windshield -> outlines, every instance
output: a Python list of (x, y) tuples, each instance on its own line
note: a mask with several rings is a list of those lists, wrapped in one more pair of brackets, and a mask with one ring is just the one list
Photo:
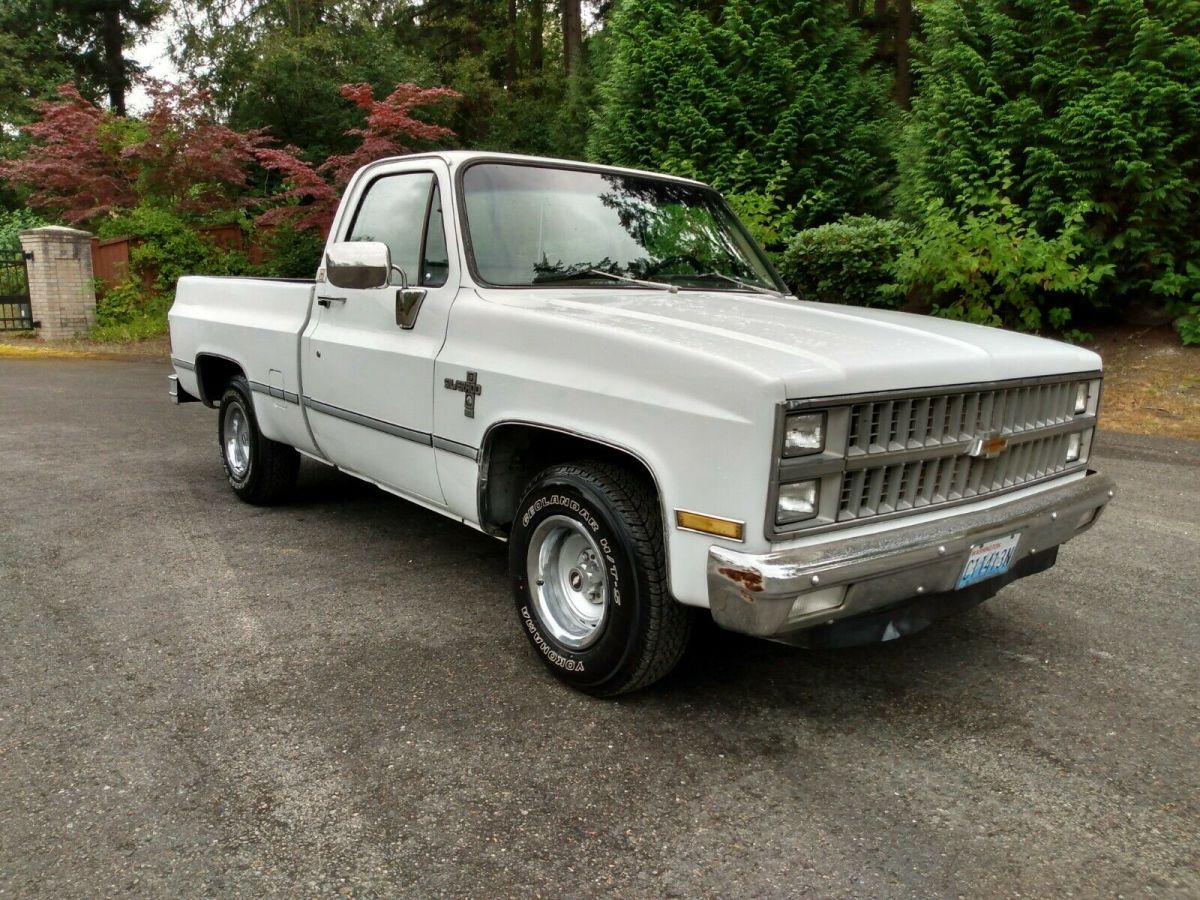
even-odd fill
[(765, 259), (718, 196), (709, 190), (681, 183), (629, 175), (486, 162), (468, 167), (463, 178), (469, 246), (478, 276), (488, 284), (507, 287), (569, 283), (573, 285), (777, 292), (781, 289)]

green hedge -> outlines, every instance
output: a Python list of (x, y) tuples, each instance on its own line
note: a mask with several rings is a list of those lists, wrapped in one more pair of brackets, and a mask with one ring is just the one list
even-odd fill
[(797, 295), (804, 299), (864, 306), (893, 307), (900, 303), (902, 297), (894, 288), (893, 265), (912, 236), (909, 228), (901, 222), (865, 216), (843, 218), (836, 222), (799, 232), (778, 260), (779, 273)]

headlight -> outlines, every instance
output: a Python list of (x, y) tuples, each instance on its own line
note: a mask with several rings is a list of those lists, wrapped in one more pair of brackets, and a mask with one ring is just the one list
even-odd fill
[(801, 521), (816, 516), (818, 511), (818, 482), (814, 480), (783, 484), (779, 486), (775, 523), (782, 525)]
[(821, 452), (824, 447), (826, 413), (822, 412), (790, 415), (785, 418), (785, 430), (783, 448), (783, 456), (787, 458), (812, 454)]
[(1090, 386), (1089, 382), (1082, 382), (1077, 386), (1077, 390), (1074, 407), (1075, 414), (1081, 414), (1086, 412), (1089, 400)]
[(1082, 436), (1078, 433), (1074, 433), (1069, 436), (1066, 458), (1066, 462), (1074, 462), (1079, 460), (1082, 446)]
[(1073, 408), (1074, 414), (1081, 415), (1090, 411), (1096, 414), (1101, 384), (1101, 379), (1094, 379), (1089, 381), (1081, 382), (1077, 384)]
[(1074, 463), (1088, 458), (1094, 430), (1088, 429), (1081, 432), (1073, 433), (1069, 436), (1066, 451), (1066, 463)]

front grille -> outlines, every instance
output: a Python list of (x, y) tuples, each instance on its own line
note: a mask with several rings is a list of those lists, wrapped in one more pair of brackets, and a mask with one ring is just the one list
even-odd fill
[[(1085, 469), (1097, 419), (1100, 381), (1098, 371), (1061, 376), (864, 395), (793, 400), (781, 405), (777, 413), (776, 476), (770, 489), (767, 535), (782, 539), (793, 533), (849, 526), (882, 517), (912, 514), (972, 501)], [(803, 457), (783, 458), (782, 447), (788, 415), (815, 410), (825, 414), (826, 444), (822, 452)], [(778, 524), (778, 499), (781, 485), (815, 480), (819, 498), (817, 514), (803, 522)], [(1075, 412), (1082, 390), (1083, 410)]]
[[(847, 471), (842, 472), (836, 521), (840, 522), (930, 507), (999, 492), (1050, 477), (1083, 464), (1065, 461), (1072, 432), (1085, 428), (1095, 417), (1074, 412), (1080, 379), (1062, 381), (920, 396), (869, 399), (849, 405), (846, 449)], [(992, 435), (1007, 437), (1011, 445), (992, 460), (967, 453), (978, 438)]]
[(1072, 421), (1078, 380), (962, 393), (897, 399), (878, 399), (854, 404), (850, 408), (848, 451), (850, 457), (925, 448), (933, 448), (970, 441), (981, 433), (992, 432), (1007, 436)]
[(843, 521), (907, 510), (916, 509), (983, 495), (1015, 487), (1063, 472), (1078, 463), (1065, 463), (1069, 434), (1058, 433), (1047, 437), (1031, 439), (1015, 445), (997, 458), (987, 459), (962, 455), (950, 455), (889, 465), (885, 463), (842, 474), (841, 491), (837, 519)]

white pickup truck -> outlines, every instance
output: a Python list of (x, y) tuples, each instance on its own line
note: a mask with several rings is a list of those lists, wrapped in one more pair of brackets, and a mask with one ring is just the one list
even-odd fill
[(182, 278), (170, 316), (173, 399), (216, 407), (226, 477), (236, 495), (253, 504), (284, 499), (305, 455), (508, 542), (517, 618), (538, 656), (563, 680), (594, 695), (612, 695), (650, 684), (678, 662), (699, 609), (730, 630), (811, 646), (839, 646), (891, 639), (982, 602), (1011, 581), (1052, 567), (1059, 545), (1091, 527), (1113, 494), (1112, 480), (1088, 470), (1100, 396), (1100, 357), (1054, 341), (934, 318), (802, 301), (790, 296), (769, 262), (715, 191), (691, 180), (580, 163), (481, 153), (445, 152), (382, 160), (362, 168), (347, 188), (314, 281), (195, 277)]

